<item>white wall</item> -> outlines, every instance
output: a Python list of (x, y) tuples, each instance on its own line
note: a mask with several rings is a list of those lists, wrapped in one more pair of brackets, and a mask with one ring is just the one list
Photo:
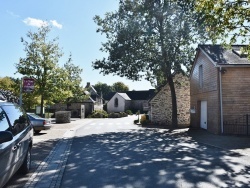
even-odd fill
[[(108, 113), (115, 112), (124, 112), (125, 110), (125, 99), (121, 97), (117, 92), (110, 100), (107, 104), (107, 111)], [(115, 98), (119, 99), (118, 100), (118, 105), (119, 106), (115, 107)]]

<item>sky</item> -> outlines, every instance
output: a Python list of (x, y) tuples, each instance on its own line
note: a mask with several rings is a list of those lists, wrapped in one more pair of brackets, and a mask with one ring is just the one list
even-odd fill
[(59, 62), (60, 66), (63, 66), (71, 52), (72, 55), (73, 63), (83, 69), (83, 73), (81, 75), (83, 81), (81, 86), (85, 86), (88, 81), (93, 85), (99, 82), (105, 83), (111, 85), (116, 82), (120, 81), (129, 87), (130, 90), (147, 90), (153, 88), (148, 81), (133, 82), (133, 81), (113, 75), (108, 75), (104, 76), (98, 72), (100, 70), (93, 70), (92, 63), (97, 59), (101, 59), (109, 55), (100, 51), (101, 43), (106, 41), (105, 36), (98, 33), (96, 33), (97, 26), (93, 19), (96, 14), (104, 18), (105, 13), (116, 11), (118, 8), (118, 4), (119, 0), (0, 0), (0, 23), (1, 27), (0, 32), (0, 77), (8, 76), (18, 78), (23, 76), (19, 74), (15, 74), (16, 70), (15, 64), (19, 62), (19, 59), (25, 57), (24, 46), (21, 42), (21, 36), (25, 40), (29, 40), (26, 35), (30, 31), (36, 32), (44, 21), (52, 27), (52, 31), (48, 35), (53, 38), (58, 37), (59, 46), (62, 48), (64, 55)]

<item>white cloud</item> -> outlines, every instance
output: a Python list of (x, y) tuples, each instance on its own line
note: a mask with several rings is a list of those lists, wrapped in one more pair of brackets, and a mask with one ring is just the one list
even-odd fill
[(23, 21), (26, 25), (30, 26), (39, 27), (44, 26), (48, 26), (50, 24), (54, 27), (61, 29), (62, 29), (62, 24), (60, 24), (55, 20), (50, 20), (49, 22), (38, 19), (27, 17), (29, 18), (24, 19)]
[(45, 26), (48, 25), (48, 22), (38, 19), (27, 17), (29, 18), (24, 19), (23, 22), (27, 25), (37, 27)]
[(60, 28), (58, 29), (62, 29), (62, 24), (60, 24), (55, 20), (50, 20), (51, 24), (55, 27)]
[(7, 10), (7, 12), (6, 10), (7, 14), (11, 15), (11, 16), (16, 18), (20, 17), (20, 16), (11, 11)]

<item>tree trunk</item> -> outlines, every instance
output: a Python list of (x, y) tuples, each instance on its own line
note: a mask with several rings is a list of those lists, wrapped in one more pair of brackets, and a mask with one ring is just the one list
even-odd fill
[(171, 76), (170, 75), (167, 79), (170, 89), (171, 93), (172, 105), (172, 127), (175, 128), (178, 126), (177, 113), (177, 104), (176, 95), (175, 88), (173, 80), (173, 77)]

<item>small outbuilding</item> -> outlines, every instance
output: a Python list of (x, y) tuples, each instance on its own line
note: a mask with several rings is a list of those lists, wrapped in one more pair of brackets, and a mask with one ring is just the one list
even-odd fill
[(231, 49), (227, 49), (220, 45), (199, 45), (197, 51), (196, 57), (190, 75), (190, 91), (191, 125), (193, 127), (205, 129), (216, 134), (241, 134), (250, 135), (250, 129), (248, 117), (250, 113), (250, 63), (246, 53), (244, 53), (246, 46), (242, 45), (235, 45), (231, 46)]
[[(150, 109), (148, 113), (150, 119), (152, 123), (163, 125), (167, 125), (168, 126), (172, 124), (172, 101), (171, 94), (169, 86), (169, 84), (168, 83), (163, 86), (159, 88), (158, 87), (158, 91), (149, 101), (149, 105)], [(181, 75), (177, 75), (174, 77), (175, 89), (176, 93), (177, 105), (178, 125), (181, 126), (189, 126), (190, 124), (190, 115), (189, 111), (190, 107), (190, 87), (189, 78), (186, 76)]]
[(115, 112), (125, 112), (128, 108), (129, 110), (130, 104), (131, 99), (129, 97), (126, 93), (118, 93), (118, 92), (108, 101), (107, 106), (107, 111), (108, 113)]

